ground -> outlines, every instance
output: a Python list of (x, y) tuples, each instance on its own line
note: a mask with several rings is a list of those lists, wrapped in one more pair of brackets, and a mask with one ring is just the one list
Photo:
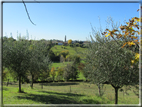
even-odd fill
[[(44, 83), (43, 86), (43, 90), (41, 87), (41, 83), (35, 83), (34, 85), (34, 89), (32, 89), (30, 88), (30, 84), (22, 84), (22, 90), (24, 90), (24, 93), (18, 93), (18, 83), (11, 85), (8, 86), (8, 88), (5, 84), (3, 87), (3, 103), (6, 104), (114, 104), (114, 89), (109, 85), (105, 84), (104, 89), (105, 87), (105, 93), (102, 98), (98, 96), (98, 89), (96, 85), (84, 82), (55, 82), (53, 83)], [(128, 91), (129, 95), (125, 95), (125, 93), (123, 97), (123, 92), (119, 91), (118, 104), (137, 104), (139, 103), (139, 99), (138, 98), (133, 92), (133, 87), (132, 89)]]

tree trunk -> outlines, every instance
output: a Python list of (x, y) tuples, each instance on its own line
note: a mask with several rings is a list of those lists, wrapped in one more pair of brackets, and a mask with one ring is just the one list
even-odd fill
[(111, 83), (112, 86), (115, 90), (115, 104), (118, 104), (118, 89), (122, 87), (116, 86), (115, 86), (112, 84)]
[(118, 87), (113, 88), (115, 89), (115, 104), (118, 104)]
[(53, 83), (54, 81), (54, 75), (53, 77)]
[(100, 97), (101, 95), (101, 91), (100, 84), (98, 84), (98, 89)]
[(34, 75), (32, 75), (31, 86), (32, 90), (33, 88), (33, 83)]
[(9, 81), (9, 80), (8, 78), (7, 85), (8, 87)]
[(19, 76), (19, 92), (21, 93), (22, 92), (21, 89), (21, 76)]

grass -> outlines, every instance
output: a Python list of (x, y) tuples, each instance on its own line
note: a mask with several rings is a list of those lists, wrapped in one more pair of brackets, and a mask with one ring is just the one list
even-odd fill
[(61, 62), (57, 63), (58, 62), (54, 63), (53, 62), (52, 67), (54, 67), (57, 71), (57, 67), (64, 67), (68, 64), (73, 62), (69, 62), (59, 63)]
[[(57, 82), (53, 83), (44, 83), (43, 85), (43, 89), (41, 89), (41, 84), (39, 83), (35, 83), (34, 85), (34, 89), (32, 89), (30, 88), (30, 84), (22, 84), (22, 88), (24, 91), (24, 93), (18, 93), (18, 84), (6, 86), (3, 86), (3, 103), (6, 104), (48, 104), (114, 104), (114, 92), (113, 88), (109, 85), (105, 85), (106, 89), (104, 96), (102, 97), (97, 96), (98, 90), (97, 86), (93, 84), (91, 84), (84, 82)], [(139, 100), (137, 96), (131, 91), (127, 92), (130, 94), (128, 95), (123, 96), (123, 93), (119, 91), (119, 95), (118, 104), (138, 104), (139, 102)]]
[[(62, 47), (61, 45), (56, 45), (50, 49), (51, 49), (53, 52), (60, 53), (62, 51), (68, 50), (70, 55), (72, 56), (72, 55), (82, 55), (79, 53), (78, 52), (84, 52), (86, 50), (86, 48), (77, 47), (75, 48), (75, 47), (65, 46), (65, 49), (61, 48)], [(78, 50), (76, 51), (76, 50)], [(77, 51), (79, 51), (77, 52)]]

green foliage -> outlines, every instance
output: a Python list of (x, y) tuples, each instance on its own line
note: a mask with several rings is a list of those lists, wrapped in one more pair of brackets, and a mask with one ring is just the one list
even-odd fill
[(55, 52), (54, 53), (51, 49), (49, 52), (49, 57), (51, 61), (55, 62), (59, 62), (60, 60), (60, 55)]
[(73, 55), (73, 60), (75, 64), (79, 64), (81, 61), (81, 59), (79, 55), (75, 55), (74, 57)]
[(90, 44), (89, 48), (87, 52), (88, 52), (86, 56), (86, 66), (85, 68), (86, 72), (89, 71), (88, 77), (92, 82), (97, 84), (98, 83), (100, 84), (106, 82), (106, 81), (114, 87), (116, 93), (115, 96), (117, 100), (117, 90), (125, 85), (133, 85), (138, 84), (138, 79), (139, 75), (138, 70), (138, 65), (136, 64), (131, 67), (131, 63), (130, 59), (133, 55), (133, 53), (126, 49), (120, 48), (120, 46), (115, 42), (110, 40), (112, 39), (108, 38), (104, 38), (99, 35), (99, 34), (95, 36), (96, 41), (95, 41), (91, 44)]
[(64, 68), (63, 79), (64, 77), (65, 81), (69, 81), (67, 80), (71, 79), (74, 80), (72, 79), (76, 80), (78, 78), (78, 74), (76, 66), (73, 64), (67, 64), (68, 65)]
[(51, 77), (52, 76), (53, 81), (54, 83), (54, 79), (56, 75), (55, 68), (53, 66), (50, 72)]
[(69, 55), (66, 56), (66, 61), (71, 61), (71, 56)]
[(28, 70), (31, 76), (31, 88), (33, 88), (33, 82), (35, 78), (38, 79), (37, 75), (40, 75), (40, 80), (47, 80), (45, 79), (49, 76), (49, 72), (45, 72), (48, 71), (49, 71), (51, 63), (51, 62), (48, 55), (49, 50), (47, 49), (49, 48), (47, 44), (45, 42), (41, 41), (37, 43), (34, 41), (30, 44), (29, 48), (30, 56), (29, 66)]
[(56, 80), (58, 80), (58, 81), (62, 79), (63, 77), (64, 69), (65, 68), (61, 67), (59, 68), (58, 68)]
[(73, 44), (68, 45), (71, 47), (73, 47)]
[(30, 43), (26, 40), (24, 40), (22, 39), (23, 40), (14, 41), (10, 39), (8, 39), (6, 43), (5, 41), (3, 44), (3, 66), (9, 69), (10, 71), (15, 72), (15, 76), (19, 78), (19, 93), (21, 90), (21, 77), (24, 77), (28, 69), (29, 65), (28, 63), (30, 59), (29, 54), (28, 48), (29, 44)]
[(62, 57), (66, 57), (69, 53), (69, 51), (67, 50), (63, 51), (61, 51), (60, 54), (64, 56)]
[[(45, 40), (35, 41), (29, 41), (25, 39), (20, 39), (19, 37), (18, 41), (16, 41), (10, 38), (6, 39), (5, 37), (5, 41), (3, 45), (3, 66), (9, 69), (10, 73), (19, 80), (19, 93), (21, 90), (21, 82), (28, 82), (28, 78), (27, 77), (31, 75), (33, 81), (36, 76), (37, 78), (37, 75), (42, 74), (42, 71), (46, 71), (50, 69), (51, 61), (49, 60), (48, 53), (51, 47), (51, 46), (47, 44)], [(48, 73), (47, 73), (48, 75), (50, 74)]]
[(47, 81), (49, 76), (50, 76), (49, 73), (51, 71), (47, 70), (43, 70), (43, 69), (39, 71), (41, 72), (38, 78), (39, 79), (42, 81)]

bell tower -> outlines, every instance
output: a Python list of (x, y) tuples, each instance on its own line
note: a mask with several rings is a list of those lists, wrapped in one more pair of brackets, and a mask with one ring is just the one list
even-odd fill
[(66, 34), (65, 36), (65, 43), (66, 41)]

